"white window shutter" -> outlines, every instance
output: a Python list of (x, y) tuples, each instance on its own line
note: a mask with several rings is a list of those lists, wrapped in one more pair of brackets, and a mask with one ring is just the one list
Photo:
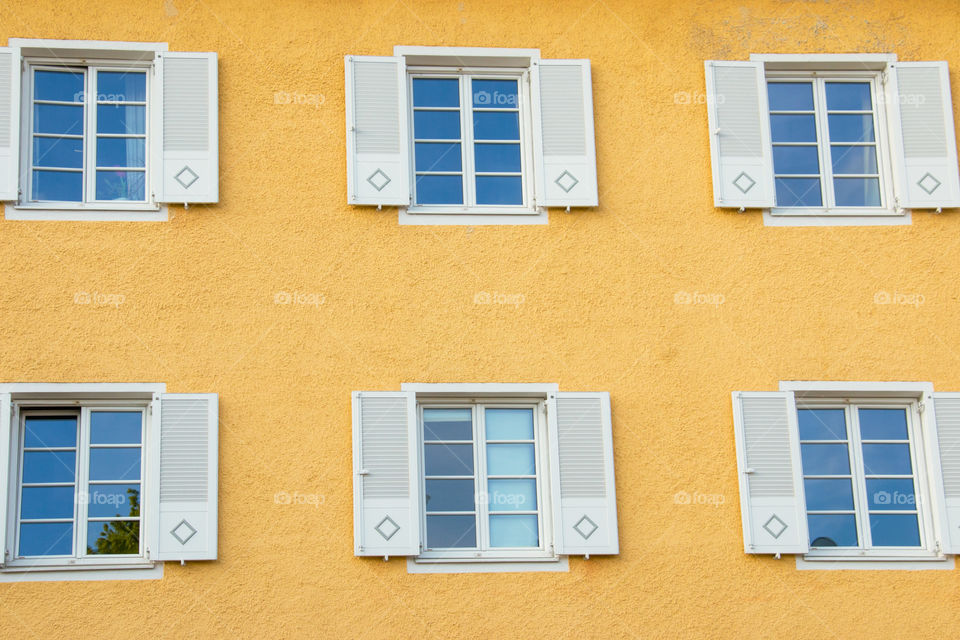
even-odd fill
[(960, 178), (947, 62), (896, 62), (889, 65), (886, 76), (892, 115), (891, 136), (897, 181), (898, 206), (905, 208), (936, 208), (960, 206)]
[(159, 52), (157, 63), (158, 90), (155, 95), (153, 132), (158, 142), (152, 158), (158, 170), (153, 172), (156, 202), (175, 203), (217, 203), (219, 198), (218, 108), (218, 87), (217, 54), (202, 52)]
[(0, 47), (0, 201), (17, 201), (19, 196), (19, 172), (20, 108), (21, 60), (19, 48)]
[(555, 551), (562, 555), (618, 554), (619, 550), (612, 436), (612, 425), (609, 394), (605, 392), (593, 393), (560, 392), (549, 395), (547, 407), (551, 474), (551, 489), (553, 500)]
[(945, 393), (939, 392), (934, 394), (933, 406), (926, 405), (925, 417), (928, 428), (928, 437), (933, 441), (929, 449), (931, 460), (931, 473), (940, 523), (942, 552), (949, 554), (960, 554), (960, 393)]
[(793, 392), (733, 392), (733, 410), (745, 553), (759, 554), (807, 553), (809, 545), (795, 400)]
[(213, 560), (217, 559), (218, 459), (218, 394), (192, 394), (164, 393), (160, 398), (159, 432), (153, 441), (155, 447), (159, 444), (159, 512), (153, 520), (157, 525), (156, 537), (158, 541), (156, 560)]
[(747, 61), (717, 61), (707, 60), (705, 64), (708, 116), (713, 181), (714, 203), (716, 207), (750, 208), (769, 208), (775, 205), (774, 174), (767, 94), (763, 63)]
[(537, 205), (552, 207), (598, 207), (598, 192), (591, 74), (590, 60), (541, 60), (533, 64), (531, 81)]
[(407, 87), (405, 61), (402, 57), (346, 56), (345, 61), (347, 172), (348, 202), (352, 205), (389, 205), (406, 206), (410, 204), (411, 182)]
[(11, 393), (0, 393), (0, 566), (3, 566), (12, 555), (12, 550), (8, 550), (6, 536), (7, 528), (6, 524), (9, 520), (8, 508), (15, 508), (8, 503), (10, 472), (10, 448), (14, 432), (12, 425)]
[(371, 556), (418, 555), (420, 551), (420, 492), (416, 401), (414, 392), (354, 392), (352, 396), (353, 431), (354, 531), (355, 556)]

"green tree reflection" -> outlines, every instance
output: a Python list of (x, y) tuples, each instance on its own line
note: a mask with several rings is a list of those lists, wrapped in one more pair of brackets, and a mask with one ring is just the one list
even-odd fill
[[(95, 547), (88, 545), (87, 554), (139, 554), (139, 532), (140, 524), (138, 519), (137, 521), (114, 521), (103, 524), (102, 530), (95, 542)], [(129, 517), (140, 517), (139, 490), (131, 488), (127, 490), (130, 507)]]

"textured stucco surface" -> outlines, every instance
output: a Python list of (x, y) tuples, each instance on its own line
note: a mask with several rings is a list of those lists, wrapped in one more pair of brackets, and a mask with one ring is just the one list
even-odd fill
[[(959, 211), (914, 214), (912, 227), (765, 229), (758, 212), (732, 213), (712, 208), (703, 59), (746, 59), (751, 52), (896, 52), (902, 60), (949, 60), (955, 105), (960, 105), (960, 13), (956, 2), (501, 1), (427, 2), (417, 0), (328, 2), (33, 0), (0, 5), (1, 37), (166, 41), (172, 50), (220, 53), (221, 204), (172, 208), (169, 223), (0, 222), (0, 356), (2, 381), (159, 381), (172, 391), (220, 393), (220, 560), (167, 567), (160, 581), (0, 584), (0, 637), (144, 637), (556, 637), (663, 636), (868, 637), (952, 636), (960, 623), (958, 572), (798, 572), (793, 561), (743, 555), (730, 398), (732, 389), (773, 390), (781, 379), (927, 380), (940, 390), (960, 390)], [(569, 573), (408, 575), (405, 560), (357, 559), (352, 554), (350, 391), (419, 382), (557, 382), (563, 390), (608, 390), (612, 397), (621, 554), (614, 558), (571, 559)], [(395, 211), (346, 206), (343, 85), (344, 54), (390, 55), (395, 44), (540, 48), (543, 57), (592, 59), (601, 206), (595, 210), (551, 213), (548, 227), (402, 227)], [(478, 292), (522, 294), (520, 305), (473, 304)], [(721, 506), (675, 504), (680, 491), (722, 496)], [(923, 305), (874, 304), (877, 292), (921, 295)], [(124, 296), (120, 306), (74, 303), (84, 292)], [(279, 491), (316, 496), (319, 506), (275, 503)], [(301, 93), (323, 104), (275, 104), (275, 92)], [(722, 296), (723, 304), (676, 304), (686, 293)], [(306, 304), (276, 304), (278, 292), (299, 293)]]

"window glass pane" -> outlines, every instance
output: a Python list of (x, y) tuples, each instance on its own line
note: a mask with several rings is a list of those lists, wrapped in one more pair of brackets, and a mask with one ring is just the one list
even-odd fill
[(97, 75), (98, 89), (97, 101), (146, 102), (146, 76), (145, 72), (111, 71), (99, 71)]
[(476, 140), (519, 140), (519, 114), (515, 112), (474, 112), (473, 116), (474, 122), (474, 136)]
[(521, 152), (519, 144), (486, 144), (478, 143), (474, 145), (476, 172), (521, 172)]
[(770, 111), (814, 111), (812, 84), (803, 82), (770, 82), (767, 84), (769, 105)]
[(474, 470), (473, 461), (473, 444), (436, 444), (426, 443), (424, 447), (425, 453), (425, 474), (429, 476), (471, 476)]
[(102, 201), (120, 200), (125, 201), (143, 201), (145, 197), (145, 171), (109, 171), (97, 170), (96, 175), (96, 199)]
[(64, 486), (62, 487), (23, 487), (21, 499), (21, 519), (43, 519), (66, 518), (72, 519), (74, 514), (74, 486)]
[(809, 115), (771, 115), (771, 130), (773, 142), (817, 142), (815, 115)]
[(427, 523), (427, 545), (429, 549), (448, 548), (476, 548), (476, 520), (474, 515), (428, 515), (426, 519)]
[(123, 412), (117, 411), (106, 412), (102, 411), (93, 411), (90, 415), (91, 425), (90, 440), (92, 444), (141, 444), (142, 413), (138, 411), (134, 412), (127, 411)]
[(75, 482), (76, 451), (26, 451), (23, 453), (24, 463), (22, 479), (25, 483)]
[(416, 139), (429, 139), (456, 140), (460, 138), (461, 131), (460, 126), (460, 114), (456, 111), (414, 111), (414, 134)]
[(415, 171), (461, 171), (462, 166), (461, 147), (460, 143), (425, 143), (417, 142), (415, 146)]
[(782, 207), (822, 206), (820, 182), (819, 178), (776, 178), (776, 205)]
[(819, 174), (819, 154), (816, 146), (773, 146), (774, 169), (776, 174)]
[(87, 524), (87, 554), (109, 554), (113, 555), (126, 554), (139, 554), (139, 537), (140, 525), (139, 521), (92, 521)]
[(76, 446), (77, 430), (77, 418), (72, 416), (56, 417), (25, 417), (25, 431), (24, 446), (28, 448), (37, 447), (72, 447)]
[(533, 410), (528, 408), (490, 408), (485, 410), (485, 427), (487, 440), (534, 440)]
[(539, 547), (539, 541), (537, 515), (491, 515), (489, 519), (490, 525), (490, 547)]
[(83, 162), (83, 139), (69, 138), (33, 137), (33, 165), (43, 167), (82, 168)]
[(490, 475), (535, 475), (536, 471), (534, 451), (534, 444), (491, 444), (486, 447), (487, 457), (487, 470)]
[(846, 475), (850, 473), (847, 444), (801, 444), (803, 474), (808, 475)]
[(77, 202), (82, 201), (83, 185), (83, 176), (81, 172), (69, 172), (34, 170), (33, 175), (33, 199), (41, 201), (62, 201)]
[(828, 121), (830, 138), (832, 142), (871, 142), (875, 141), (872, 114), (829, 114)]
[(456, 175), (452, 176), (442, 175), (419, 175), (416, 179), (416, 195), (418, 204), (463, 204), (462, 176)]
[(806, 478), (804, 482), (805, 493), (807, 509), (811, 511), (850, 510), (854, 509), (852, 486), (850, 479), (812, 479)]
[(840, 514), (834, 515), (808, 514), (808, 523), (811, 547), (851, 547), (859, 545), (856, 527), (856, 520), (853, 514)]
[(834, 178), (834, 189), (837, 206), (870, 206), (879, 207), (881, 202), (878, 178)]
[(34, 99), (65, 102), (83, 102), (84, 94), (84, 76), (83, 72), (34, 70)]
[(95, 484), (90, 486), (88, 505), (88, 517), (135, 517), (140, 515), (140, 484)]
[(867, 409), (863, 408), (858, 410), (861, 438), (865, 440), (908, 440), (908, 435), (905, 409)]
[(413, 94), (415, 107), (459, 107), (459, 80), (455, 78), (413, 78)]
[(828, 110), (855, 111), (872, 111), (872, 102), (869, 83), (826, 82), (826, 97)]
[(99, 104), (97, 108), (97, 132), (112, 134), (145, 134), (145, 106), (133, 106), (107, 105)]
[(477, 203), (481, 205), (523, 205), (522, 180), (521, 176), (478, 176), (476, 179)]
[(841, 409), (799, 409), (798, 414), (799, 435), (801, 440), (846, 440), (845, 410)]
[(911, 511), (917, 509), (917, 502), (914, 491), (914, 484), (912, 479), (882, 478), (884, 479), (867, 479), (866, 481), (869, 509), (877, 511)]
[(145, 167), (145, 138), (105, 138), (99, 137), (97, 141), (97, 165), (103, 167)]
[(893, 546), (920, 547), (920, 540), (918, 523), (916, 514), (870, 514), (870, 522), (872, 542), (874, 546)]
[(34, 133), (66, 134), (73, 135), (82, 135), (84, 131), (84, 106), (78, 106), (40, 104), (34, 104)]
[(72, 553), (73, 547), (73, 523), (24, 523), (20, 525), (19, 555), (32, 557), (56, 555), (68, 555)]
[(446, 511), (475, 511), (475, 487), (473, 479), (425, 479), (426, 508), (428, 512)]
[(514, 109), (518, 108), (518, 93), (516, 80), (505, 80), (473, 79), (472, 84), (472, 100), (474, 108), (487, 108)]
[(878, 169), (875, 146), (858, 146), (832, 145), (831, 150), (833, 172), (837, 174), (872, 174), (877, 173)]
[(488, 504), (490, 512), (529, 511), (537, 510), (536, 479), (490, 479), (488, 483)]
[(140, 448), (90, 448), (89, 464), (90, 468), (90, 480), (140, 480)]
[(473, 440), (471, 409), (423, 409), (423, 415), (425, 440)]
[(912, 473), (912, 467), (910, 458), (909, 445), (905, 444), (862, 444), (865, 473), (869, 475), (908, 475)]

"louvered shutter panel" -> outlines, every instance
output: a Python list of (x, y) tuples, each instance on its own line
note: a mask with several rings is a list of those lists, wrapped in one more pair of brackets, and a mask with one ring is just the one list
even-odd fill
[(715, 207), (756, 208), (768, 208), (775, 206), (774, 175), (767, 95), (763, 64), (759, 62), (741, 61), (706, 61), (705, 71), (714, 197)]
[(806, 553), (809, 549), (796, 409), (793, 392), (733, 392), (733, 407), (745, 553), (767, 554), (786, 553)]
[(590, 207), (598, 205), (598, 191), (590, 60), (541, 60), (534, 63), (532, 76), (533, 98), (535, 162), (537, 205), (557, 207)]
[(155, 519), (158, 525), (158, 560), (213, 560), (217, 558), (218, 454), (218, 394), (181, 394), (165, 393), (160, 398), (159, 469), (159, 517)]
[(155, 171), (155, 197), (158, 202), (177, 203), (217, 203), (219, 198), (218, 108), (217, 53), (160, 52), (158, 56), (158, 81), (160, 98), (153, 112), (159, 123), (153, 130), (159, 137), (158, 154), (153, 155), (159, 167), (159, 174)]
[(418, 555), (420, 551), (420, 511), (416, 402), (414, 392), (354, 392), (352, 399), (353, 427), (354, 518), (355, 555), (362, 556)]
[(8, 508), (16, 508), (8, 503), (9, 484), (10, 474), (10, 446), (12, 435), (12, 418), (11, 393), (0, 393), (0, 518), (4, 518), (0, 527), (0, 567), (12, 556), (12, 550), (8, 550), (6, 536), (7, 528), (5, 524), (8, 520)]
[(613, 456), (611, 412), (609, 394), (605, 392), (593, 393), (560, 392), (549, 396), (547, 410), (554, 520), (555, 549), (559, 555), (619, 554), (619, 550)]
[(929, 406), (926, 415), (929, 432), (936, 441), (933, 449), (939, 460), (939, 466), (934, 459), (931, 464), (931, 476), (935, 488), (939, 494), (935, 502), (940, 506), (939, 515), (942, 533), (941, 547), (944, 553), (953, 554), (960, 554), (960, 393), (934, 393), (934, 411), (931, 417)]
[(408, 107), (405, 61), (403, 57), (346, 56), (345, 61), (346, 84), (347, 170), (348, 202), (352, 205), (409, 205), (411, 188), (407, 107)]
[(20, 133), (19, 129), (20, 107), (21, 60), (19, 48), (0, 47), (0, 201), (18, 201), (19, 183), (19, 145)]
[(897, 190), (898, 206), (906, 208), (935, 208), (960, 206), (960, 178), (947, 62), (898, 62), (890, 64), (886, 74), (892, 114), (891, 136), (897, 175)]

